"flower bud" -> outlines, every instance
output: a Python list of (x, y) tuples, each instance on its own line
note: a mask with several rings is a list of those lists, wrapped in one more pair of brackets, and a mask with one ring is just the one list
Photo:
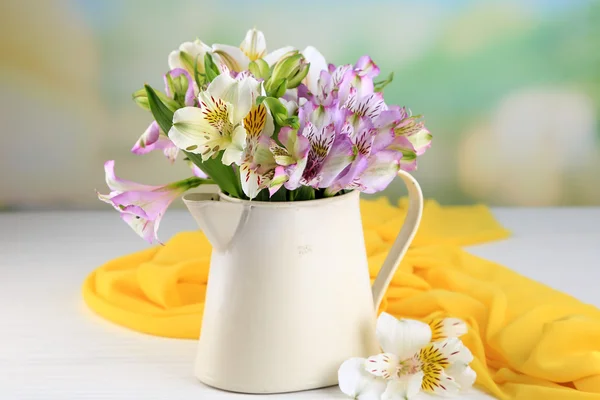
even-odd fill
[(299, 69), (301, 62), (302, 64), (303, 56), (300, 54), (295, 53), (287, 57), (280, 59), (275, 65), (273, 70), (272, 79), (277, 80), (284, 79), (294, 75)]
[(149, 111), (151, 109), (150, 108), (147, 95), (145, 88), (143, 88), (138, 90), (132, 94), (132, 97), (136, 104), (137, 104), (142, 108)]
[(287, 87), (288, 89), (292, 89), (297, 87), (301, 84), (303, 80), (307, 75), (309, 71), (310, 65), (309, 63), (304, 62), (303, 58), (302, 62), (294, 76), (290, 76), (288, 79)]
[(264, 79), (265, 81), (269, 79), (271, 75), (271, 71), (268, 64), (262, 59), (257, 59), (259, 60), (249, 62), (249, 69), (256, 79)]
[[(131, 95), (136, 104), (137, 104), (142, 108), (149, 111), (151, 110), (148, 98), (146, 89), (142, 88)], [(173, 111), (177, 110), (180, 107), (176, 101), (170, 98), (163, 93), (159, 91), (155, 91), (160, 100), (165, 104), (167, 108)]]
[(285, 93), (288, 86), (288, 82), (287, 79), (283, 79), (279, 84), (274, 90), (272, 93), (272, 96), (278, 98), (282, 97)]

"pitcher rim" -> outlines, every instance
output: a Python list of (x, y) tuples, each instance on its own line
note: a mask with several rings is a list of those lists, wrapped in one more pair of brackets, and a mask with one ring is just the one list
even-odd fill
[(276, 208), (303, 207), (309, 207), (338, 202), (340, 202), (360, 195), (360, 191), (354, 190), (337, 196), (310, 200), (290, 201), (273, 202), (246, 200), (229, 196), (220, 191), (218, 194), (221, 199), (227, 202), (243, 204), (255, 207)]

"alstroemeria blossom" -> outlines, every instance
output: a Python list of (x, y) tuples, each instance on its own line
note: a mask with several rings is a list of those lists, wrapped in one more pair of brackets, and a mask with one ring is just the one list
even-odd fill
[(278, 139), (283, 145), (283, 147), (279, 146), (274, 140), (271, 140), (270, 149), (279, 168), (276, 172), (276, 177), (281, 177), (282, 182), (277, 182), (285, 185), (288, 190), (293, 190), (299, 187), (303, 172), (306, 165), (308, 153), (310, 148), (309, 140), (305, 137), (289, 127), (282, 127), (278, 135)]
[[(268, 187), (275, 172), (276, 162), (270, 150), (270, 137), (273, 133), (274, 127), (272, 118), (265, 105), (261, 104), (253, 107), (243, 121), (243, 125), (244, 129), (238, 132), (234, 141), (236, 148), (235, 158), (239, 159), (240, 171), (240, 176), (242, 188), (245, 194), (251, 199), (255, 197), (260, 190)], [(240, 152), (239, 157), (236, 151)]]
[(280, 48), (269, 53), (267, 53), (266, 41), (263, 33), (255, 29), (250, 29), (241, 43), (239, 47), (223, 44), (214, 44), (211, 49), (212, 53), (215, 57), (215, 61), (226, 66), (233, 71), (239, 72), (247, 70), (250, 62), (262, 58), (270, 66), (274, 64), (286, 54), (294, 50), (293, 47), (287, 46)]
[(466, 324), (458, 319), (444, 319), (435, 321), (436, 336), (433, 336), (430, 325), (416, 320), (398, 319), (384, 312), (378, 318), (376, 332), (383, 353), (366, 358), (351, 358), (341, 365), (338, 372), (339, 385), (342, 392), (354, 398), (363, 399), (411, 399), (421, 391), (443, 395), (451, 395), (459, 393), (471, 387), (477, 375), (468, 365), (474, 359), (471, 353), (455, 335), (461, 335), (467, 332)]
[(194, 188), (208, 181), (200, 178), (194, 177), (166, 185), (158, 186), (146, 185), (118, 178), (114, 171), (114, 160), (106, 161), (104, 166), (106, 183), (110, 190), (109, 194), (105, 195), (98, 193), (98, 198), (112, 206), (121, 213), (121, 217), (137, 234), (150, 243), (156, 241), (160, 243), (157, 233), (161, 220), (170, 204), (187, 190)]
[(223, 150), (223, 163), (228, 165), (232, 163), (239, 164), (241, 155), (238, 148), (232, 144), (235, 137), (244, 137), (245, 133), (242, 122), (253, 106), (259, 94), (260, 83), (248, 73), (238, 74), (234, 79), (227, 70), (215, 78), (205, 91), (200, 92), (198, 99), (199, 107), (186, 107), (179, 109), (174, 113), (173, 126), (169, 132), (169, 137), (177, 147), (196, 154), (201, 154), (204, 161)]

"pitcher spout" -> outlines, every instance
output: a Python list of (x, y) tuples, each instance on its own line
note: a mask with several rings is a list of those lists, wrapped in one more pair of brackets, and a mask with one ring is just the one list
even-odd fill
[(237, 204), (225, 202), (220, 200), (218, 188), (216, 185), (199, 186), (200, 192), (190, 193), (183, 196), (184, 203), (211, 244), (214, 250), (221, 252), (225, 252), (231, 245), (234, 241), (237, 233), (241, 230), (247, 217), (247, 209), (241, 204)]

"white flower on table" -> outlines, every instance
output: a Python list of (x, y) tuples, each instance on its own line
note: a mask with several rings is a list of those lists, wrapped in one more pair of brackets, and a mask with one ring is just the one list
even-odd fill
[(341, 391), (352, 398), (363, 400), (390, 399), (410, 399), (422, 392), (433, 393), (439, 395), (455, 395), (471, 387), (477, 375), (469, 366), (474, 357), (458, 337), (468, 332), (466, 324), (460, 320), (452, 318), (434, 320), (430, 325), (416, 320), (398, 319), (384, 312), (378, 317), (376, 332), (383, 353), (367, 358), (352, 358), (344, 362), (339, 369), (338, 378)]

